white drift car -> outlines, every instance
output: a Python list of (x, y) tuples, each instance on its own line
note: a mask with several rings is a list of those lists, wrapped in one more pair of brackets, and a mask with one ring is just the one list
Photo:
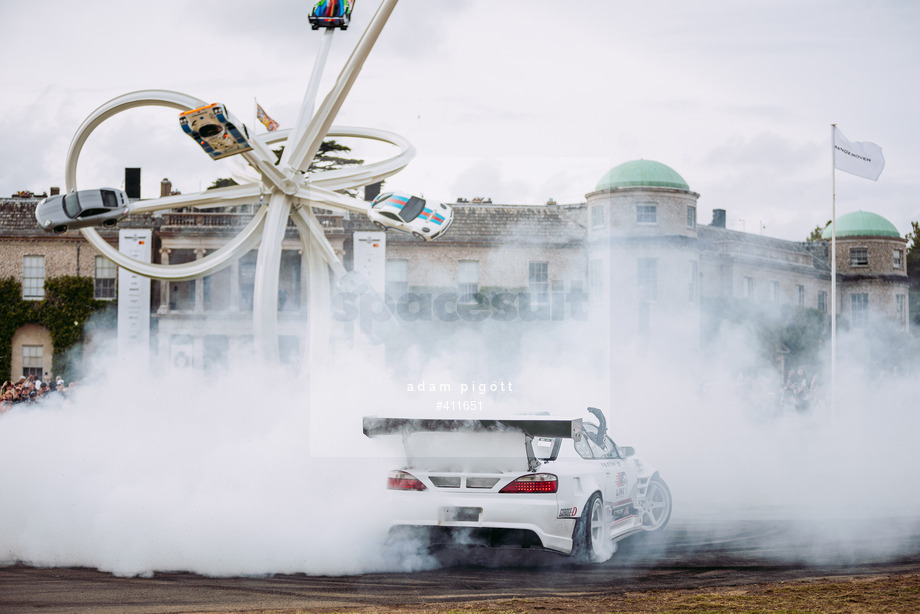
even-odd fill
[(511, 419), (421, 419), (364, 417), (363, 428), (368, 437), (401, 433), (406, 451), (406, 465), (389, 473), (388, 484), (394, 512), (390, 533), (392, 538), (422, 539), (432, 546), (454, 544), (535, 547), (572, 555), (584, 561), (601, 562), (609, 557), (615, 542), (635, 533), (663, 529), (670, 519), (672, 501), (669, 489), (656, 470), (638, 459), (632, 447), (617, 446), (607, 434), (605, 418), (599, 410), (588, 408), (599, 419), (597, 424), (545, 416), (527, 416)]

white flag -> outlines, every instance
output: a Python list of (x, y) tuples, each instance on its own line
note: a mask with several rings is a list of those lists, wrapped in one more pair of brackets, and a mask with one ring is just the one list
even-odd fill
[(834, 130), (834, 164), (837, 169), (875, 181), (880, 176), (885, 164), (882, 148), (872, 142), (850, 142), (835, 125)]

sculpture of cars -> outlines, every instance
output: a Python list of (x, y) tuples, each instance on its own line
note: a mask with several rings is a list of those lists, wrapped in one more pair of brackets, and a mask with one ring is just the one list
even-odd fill
[(407, 463), (388, 474), (387, 490), (394, 516), (390, 520), (390, 539), (419, 540), (431, 547), (460, 544), (499, 547), (535, 547), (572, 556), (583, 562), (600, 562), (612, 555), (614, 543), (634, 534), (664, 529), (670, 518), (672, 506), (671, 492), (657, 470), (637, 458), (634, 448), (616, 445), (606, 432), (606, 419), (598, 409), (588, 408), (597, 418), (597, 423), (540, 416), (523, 416), (510, 419), (423, 419), (364, 417), (363, 430), (369, 438), (393, 433), (402, 435)]
[(312, 30), (316, 30), (321, 27), (326, 28), (339, 28), (343, 30), (347, 30), (353, 8), (353, 2), (349, 0), (320, 0), (313, 8), (309, 17), (309, 21)]
[(425, 240), (432, 240), (444, 234), (448, 229), (453, 219), (453, 210), (443, 203), (429, 204), (425, 199), (407, 194), (390, 192), (378, 195), (372, 203), (367, 215), (377, 228), (384, 230), (391, 228), (409, 233), (418, 238)]
[(228, 112), (222, 103), (214, 103), (206, 106), (180, 113), (179, 119), (182, 129), (201, 146), (204, 151), (214, 160), (220, 159), (247, 151), (252, 149), (246, 127)]
[(66, 194), (57, 194), (44, 199), (36, 206), (35, 215), (40, 227), (44, 230), (60, 233), (73, 229), (97, 225), (112, 226), (127, 213), (128, 197), (123, 190), (112, 188), (77, 190)]

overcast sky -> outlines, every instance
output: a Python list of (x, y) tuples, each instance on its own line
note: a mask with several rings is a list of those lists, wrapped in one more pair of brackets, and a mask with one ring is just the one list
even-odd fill
[[(888, 164), (877, 183), (837, 171), (837, 215), (861, 209), (883, 214), (904, 234), (920, 216), (920, 4), (912, 0), (726, 0), (623, 2), (612, 0), (401, 0), (335, 123), (387, 129), (405, 136), (418, 148), (417, 159), (387, 185), (446, 200), (483, 196), (499, 203), (581, 202), (609, 168), (636, 158), (654, 159), (673, 167), (700, 196), (699, 221), (708, 224), (713, 208), (727, 209), (729, 227), (799, 241), (831, 216), (831, 122), (852, 141), (873, 141), (882, 147)], [(306, 22), (312, 2), (226, 0), (218, 4), (173, 0), (140, 3), (109, 0), (0, 0), (6, 57), (0, 66), (0, 195), (64, 185), (66, 150), (82, 120), (107, 100), (138, 89), (171, 89), (225, 105), (255, 132), (254, 98), (285, 128), (295, 121), (321, 39)], [(180, 129), (176, 110), (159, 108), (131, 110), (105, 122), (84, 147), (78, 170), (78, 188), (122, 184), (124, 166), (142, 167), (143, 197), (155, 197), (165, 176), (183, 193), (195, 192), (230, 172), (231, 162), (211, 162)], [(320, 92), (323, 97), (377, 6), (378, 0), (358, 0), (350, 30), (337, 33)], [(369, 157), (387, 153), (374, 148), (360, 153)]]

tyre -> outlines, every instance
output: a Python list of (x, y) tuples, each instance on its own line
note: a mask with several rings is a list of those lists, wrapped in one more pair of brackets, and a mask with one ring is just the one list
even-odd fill
[(672, 500), (670, 491), (666, 483), (660, 478), (656, 476), (650, 480), (647, 492), (645, 497), (638, 507), (643, 529), (647, 531), (658, 531), (662, 529), (668, 524), (672, 509)]
[(374, 220), (373, 224), (377, 229), (386, 232), (388, 229), (388, 227), (381, 223)]
[(609, 558), (609, 549), (606, 543), (606, 533), (604, 523), (604, 506), (600, 493), (594, 493), (589, 499), (585, 506), (581, 516), (577, 519), (573, 535), (573, 556), (581, 562), (601, 562)]

